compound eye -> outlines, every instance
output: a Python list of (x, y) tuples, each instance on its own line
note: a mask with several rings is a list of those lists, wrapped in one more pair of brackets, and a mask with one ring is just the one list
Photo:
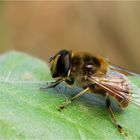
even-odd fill
[(57, 65), (60, 55), (58, 55), (54, 58), (56, 59), (51, 60), (50, 64), (51, 62), (51, 69), (50, 67), (51, 73), (51, 74), (53, 78), (58, 77), (57, 70)]
[(63, 77), (67, 76), (70, 66), (70, 58), (69, 54), (64, 55), (63, 57), (63, 55), (59, 57), (57, 64), (57, 72), (59, 76)]
[(70, 52), (66, 50), (61, 50), (63, 51), (58, 52), (56, 55), (50, 58), (51, 66), (51, 73), (53, 78), (58, 77), (66, 77), (68, 74), (68, 72), (70, 68), (71, 63), (70, 58)]

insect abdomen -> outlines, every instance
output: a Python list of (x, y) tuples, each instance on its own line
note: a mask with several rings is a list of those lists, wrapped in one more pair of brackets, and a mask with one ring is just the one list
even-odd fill
[[(127, 107), (129, 103), (129, 100), (127, 99), (123, 99), (117, 96), (116, 97), (116, 98), (120, 107), (123, 108)], [(126, 94), (127, 94), (127, 93), (126, 92)]]

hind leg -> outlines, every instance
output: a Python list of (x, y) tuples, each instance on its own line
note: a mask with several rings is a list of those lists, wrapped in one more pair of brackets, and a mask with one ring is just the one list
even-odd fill
[(111, 107), (111, 104), (110, 99), (108, 94), (106, 97), (106, 106), (108, 110), (109, 114), (110, 113), (112, 120), (113, 123), (120, 133), (127, 136), (127, 134), (124, 130), (122, 126), (120, 125), (116, 119), (116, 118), (113, 111)]

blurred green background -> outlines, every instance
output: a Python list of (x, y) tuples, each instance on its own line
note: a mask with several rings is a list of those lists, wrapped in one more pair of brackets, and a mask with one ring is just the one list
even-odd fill
[(23, 51), (48, 61), (48, 57), (52, 55), (61, 49), (67, 49), (74, 50), (87, 51), (95, 54), (97, 53), (109, 58), (113, 64), (120, 66), (135, 72), (140, 73), (140, 9), (140, 2), (82, 2), (78, 1), (64, 2), (55, 1), (45, 2), (12, 2), (0, 2), (0, 53), (13, 49)]

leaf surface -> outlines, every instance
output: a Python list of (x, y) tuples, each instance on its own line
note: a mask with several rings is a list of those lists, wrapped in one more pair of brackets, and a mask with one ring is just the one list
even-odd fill
[[(50, 74), (48, 67), (46, 63), (36, 58), (23, 53), (17, 52), (12, 51), (12, 52), (7, 53), (0, 56), (0, 139), (38, 139), (42, 140), (46, 139), (51, 140), (57, 139), (64, 140), (74, 140), (97, 139), (111, 139), (140, 139), (140, 109), (135, 106), (130, 104), (129, 107), (122, 111), (116, 111), (115, 114), (117, 119), (120, 123), (124, 127), (128, 134), (128, 137), (122, 136), (114, 126), (111, 121), (110, 116), (107, 111), (105, 107), (105, 101), (101, 97), (97, 97), (94, 95), (88, 94), (75, 101), (71, 104), (65, 109), (60, 113), (57, 108), (61, 104), (67, 99), (71, 97), (81, 89), (67, 87), (64, 83), (54, 89), (50, 89), (46, 91), (42, 91), (38, 88), (46, 86), (46, 83), (52, 80)], [(131, 77), (132, 81), (140, 87), (140, 79), (136, 77)]]

